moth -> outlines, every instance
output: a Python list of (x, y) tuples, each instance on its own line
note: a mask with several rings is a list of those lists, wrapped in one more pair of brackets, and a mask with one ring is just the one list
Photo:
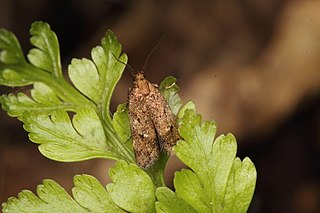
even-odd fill
[(129, 90), (128, 103), (130, 126), (132, 135), (134, 152), (138, 165), (143, 168), (147, 168), (154, 164), (158, 160), (160, 152), (164, 151), (169, 153), (174, 145), (179, 141), (179, 136), (176, 116), (172, 112), (168, 104), (160, 92), (156, 84), (151, 84), (145, 77), (142, 71), (134, 75), (134, 82), (133, 88)]

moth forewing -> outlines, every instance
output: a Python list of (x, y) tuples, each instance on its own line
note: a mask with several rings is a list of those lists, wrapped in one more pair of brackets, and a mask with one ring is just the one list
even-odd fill
[(129, 113), (130, 125), (133, 142), (133, 146), (136, 159), (139, 166), (143, 168), (147, 168), (155, 163), (155, 162), (159, 157), (159, 145), (157, 139), (156, 131), (153, 124), (151, 119), (147, 111), (148, 110), (145, 104), (141, 104), (145, 102), (145, 97), (142, 93), (141, 89), (135, 85), (133, 89), (129, 92)]
[(170, 107), (158, 89), (157, 86), (149, 83), (152, 88), (154, 89), (150, 90), (149, 98), (146, 100), (149, 111), (150, 116), (153, 122), (158, 134), (162, 141), (160, 144), (161, 148), (168, 152), (170, 152), (172, 148), (176, 143), (179, 139), (179, 136), (177, 123), (177, 119), (170, 108)]
[[(160, 151), (164, 150), (169, 153), (179, 139), (178, 129), (176, 116), (173, 113), (164, 98), (161, 94), (156, 85), (152, 84), (146, 80), (142, 72), (135, 75), (134, 86), (130, 92), (128, 98), (130, 123), (133, 141), (133, 146), (137, 162), (140, 167), (146, 168), (154, 164), (154, 162), (158, 160)], [(160, 140), (157, 140), (159, 136)]]

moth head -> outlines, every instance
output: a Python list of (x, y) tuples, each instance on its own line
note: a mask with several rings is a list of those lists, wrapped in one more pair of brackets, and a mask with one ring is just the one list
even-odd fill
[(135, 74), (134, 78), (136, 78), (134, 80), (136, 81), (140, 81), (145, 79), (144, 72), (142, 71), (140, 72), (136, 74)]
[(143, 72), (140, 72), (135, 75), (134, 82), (136, 86), (137, 87), (141, 90), (140, 92), (144, 94), (148, 94), (149, 92), (149, 85), (150, 83), (146, 80)]

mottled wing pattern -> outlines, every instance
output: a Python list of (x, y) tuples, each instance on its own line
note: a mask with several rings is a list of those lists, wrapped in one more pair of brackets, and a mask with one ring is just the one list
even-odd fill
[(177, 123), (177, 119), (171, 110), (170, 107), (165, 100), (156, 86), (151, 84), (148, 82), (152, 88), (147, 99), (146, 100), (147, 106), (149, 110), (150, 116), (153, 122), (159, 136), (162, 140), (162, 143), (160, 144), (161, 148), (168, 152), (170, 152), (172, 148), (177, 142), (179, 139), (178, 127)]
[(153, 124), (151, 119), (147, 111), (147, 108), (145, 104), (141, 104), (145, 102), (145, 96), (141, 94), (139, 87), (134, 87), (131, 91), (129, 95), (129, 114), (131, 131), (133, 142), (133, 146), (136, 159), (139, 166), (143, 168), (146, 168), (153, 164), (158, 159), (159, 155), (159, 147), (157, 139), (156, 131)]
[[(164, 98), (161, 94), (156, 85), (151, 84), (150, 82), (146, 80), (142, 72), (135, 75), (134, 86), (129, 94), (129, 112), (131, 131), (133, 140), (133, 144), (136, 160), (140, 167), (146, 168), (153, 164), (158, 159), (160, 151), (164, 150), (169, 153), (179, 139), (178, 129), (176, 116), (173, 113)], [(158, 141), (157, 135), (162, 140)]]

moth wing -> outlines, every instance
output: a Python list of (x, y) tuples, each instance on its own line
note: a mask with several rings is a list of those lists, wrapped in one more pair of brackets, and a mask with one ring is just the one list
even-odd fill
[(160, 92), (155, 86), (150, 83), (149, 87), (150, 89), (150, 94), (146, 98), (146, 103), (150, 116), (158, 134), (161, 139), (161, 147), (168, 152), (170, 152), (173, 146), (176, 144), (180, 137), (178, 131), (177, 119), (170, 108), (170, 107)]
[(137, 88), (133, 88), (129, 95), (129, 111), (130, 125), (133, 142), (133, 146), (136, 159), (139, 166), (143, 168), (146, 168), (154, 164), (156, 160), (158, 160), (160, 151), (155, 128), (148, 111), (144, 101), (144, 95), (143, 97)]

